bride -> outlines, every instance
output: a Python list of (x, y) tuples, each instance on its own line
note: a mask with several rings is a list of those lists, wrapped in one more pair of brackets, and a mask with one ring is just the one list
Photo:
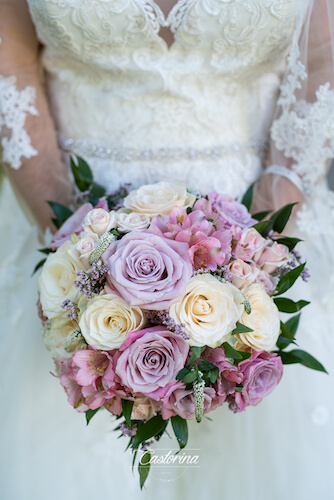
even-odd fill
[[(146, 490), (140, 494), (137, 476), (131, 473), (131, 457), (123, 453), (124, 444), (112, 430), (116, 425), (107, 412), (98, 413), (86, 429), (84, 418), (70, 407), (58, 381), (47, 373), (53, 369), (50, 357), (43, 347), (35, 306), (36, 284), (30, 273), (38, 259), (37, 248), (42, 246), (37, 228), (26, 221), (23, 212), (43, 230), (51, 226), (47, 199), (69, 205), (73, 204), (73, 188), (62, 149), (84, 156), (92, 166), (96, 180), (111, 190), (130, 181), (133, 187), (166, 179), (180, 181), (203, 192), (220, 191), (239, 198), (251, 183), (257, 181), (254, 211), (272, 209), (296, 200), (302, 201), (294, 219), (294, 228), (305, 241), (303, 251), (312, 275), (311, 282), (295, 292), (313, 303), (303, 314), (299, 329), (300, 346), (312, 352), (332, 373), (334, 352), (333, 323), (334, 276), (333, 271), (334, 199), (325, 185), (329, 159), (334, 157), (334, 95), (329, 85), (334, 81), (333, 33), (334, 0), (79, 0), (0, 0), (0, 133), (2, 161), (7, 177), (3, 182), (0, 199), (1, 399), (1, 497), (8, 500), (85, 499), (103, 495), (109, 498), (207, 498), (214, 495), (226, 498), (306, 500), (331, 497), (334, 462), (331, 422), (334, 413), (332, 377), (287, 365), (281, 385), (262, 404), (236, 416), (223, 406), (213, 413), (213, 422), (191, 423), (189, 453), (199, 455), (199, 468), (179, 469), (168, 475), (157, 468), (152, 471)], [(161, 444), (166, 450), (175, 448), (175, 443), (167, 437)]]

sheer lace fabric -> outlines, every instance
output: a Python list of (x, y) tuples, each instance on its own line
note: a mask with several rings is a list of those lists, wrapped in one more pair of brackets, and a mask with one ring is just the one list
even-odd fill
[[(3, 162), (15, 169), (20, 168), (23, 157), (30, 158), (37, 155), (37, 151), (31, 144), (31, 140), (24, 126), (28, 114), (37, 115), (38, 113), (35, 107), (35, 92), (34, 88), (30, 86), (18, 91), (15, 77), (6, 78), (0, 75), (0, 133), (2, 154), (1, 154)], [(6, 136), (9, 132), (9, 137)]]

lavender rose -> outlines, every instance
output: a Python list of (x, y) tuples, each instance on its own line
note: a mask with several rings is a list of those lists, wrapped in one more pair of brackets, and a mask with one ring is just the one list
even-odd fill
[[(186, 385), (179, 381), (169, 387), (169, 388), (162, 400), (162, 406), (161, 408), (162, 418), (166, 420), (172, 416), (178, 415), (187, 420), (195, 418), (195, 414), (194, 393), (193, 389), (187, 390)], [(204, 387), (204, 413), (211, 411), (224, 403), (224, 397), (219, 397), (213, 387)]]
[(238, 412), (243, 411), (248, 405), (257, 405), (262, 399), (273, 391), (282, 378), (283, 372), (283, 366), (281, 358), (275, 354), (266, 352), (257, 352), (253, 351), (251, 358), (240, 363), (239, 370), (243, 375), (243, 388), (241, 392), (234, 395), (234, 401), (230, 401), (230, 406), (233, 411)]
[(225, 221), (227, 227), (234, 225), (236, 225), (242, 228), (250, 227), (257, 222), (251, 217), (251, 216), (246, 207), (240, 203), (237, 202), (232, 198), (226, 195), (214, 193), (209, 194), (209, 199), (211, 202), (213, 207)]
[(181, 296), (183, 295), (192, 273), (192, 267), (190, 259), (187, 253), (189, 247), (187, 243), (166, 239), (160, 236), (150, 234), (145, 231), (133, 231), (111, 245), (103, 255), (103, 262), (109, 266), (110, 270), (108, 281), (130, 306), (139, 306), (144, 309), (166, 309)]
[(85, 203), (72, 215), (67, 219), (56, 234), (49, 247), (54, 250), (58, 249), (61, 245), (70, 239), (72, 234), (80, 234), (83, 229), (83, 225), (86, 215), (91, 211), (93, 207), (90, 203)]
[(158, 401), (165, 394), (171, 384), (175, 382), (175, 378), (178, 372), (184, 367), (187, 357), (189, 349), (189, 345), (180, 335), (173, 333), (160, 326), (129, 333), (127, 340), (120, 348), (121, 354), (117, 360), (116, 369), (116, 374), (120, 377), (122, 385), (128, 388), (134, 393), (140, 393)]

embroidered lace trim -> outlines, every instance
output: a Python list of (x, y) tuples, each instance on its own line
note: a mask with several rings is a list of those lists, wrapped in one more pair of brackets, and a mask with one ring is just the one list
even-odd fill
[[(38, 154), (36, 150), (32, 147), (30, 138), (24, 127), (25, 121), (28, 114), (34, 115), (38, 115), (35, 105), (36, 92), (33, 87), (28, 86), (21, 90), (16, 89), (16, 77), (4, 77), (0, 75), (0, 131), (2, 154), (2, 158), (3, 162), (15, 169), (19, 169), (22, 163), (21, 158), (30, 158)], [(8, 131), (10, 132), (10, 137), (3, 134)]]

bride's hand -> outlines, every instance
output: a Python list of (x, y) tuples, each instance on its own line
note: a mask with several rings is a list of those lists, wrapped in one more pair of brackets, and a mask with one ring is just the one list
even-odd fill
[(65, 205), (69, 206), (73, 199), (73, 188), (66, 168), (62, 161), (60, 152), (57, 143), (55, 128), (50, 112), (43, 81), (43, 76), (39, 62), (39, 44), (34, 31), (26, 0), (0, 0), (0, 75), (6, 77), (15, 76), (18, 90), (29, 86), (35, 87), (36, 93), (36, 99), (35, 106), (38, 112), (38, 116), (28, 116), (25, 123), (25, 129), (29, 136), (33, 147), (38, 151), (38, 155), (23, 161), (20, 170), (15, 170), (5, 165), (8, 176), (42, 229), (52, 226), (51, 220), (52, 212), (46, 201), (56, 201)]
[(258, 212), (269, 211), (276, 211), (287, 204), (298, 203), (293, 210), (292, 215), (287, 227), (287, 231), (288, 231), (297, 211), (304, 201), (304, 197), (300, 190), (287, 178), (279, 175), (268, 174), (262, 176), (257, 182), (254, 188), (253, 202), (251, 209), (251, 213), (254, 214)]

